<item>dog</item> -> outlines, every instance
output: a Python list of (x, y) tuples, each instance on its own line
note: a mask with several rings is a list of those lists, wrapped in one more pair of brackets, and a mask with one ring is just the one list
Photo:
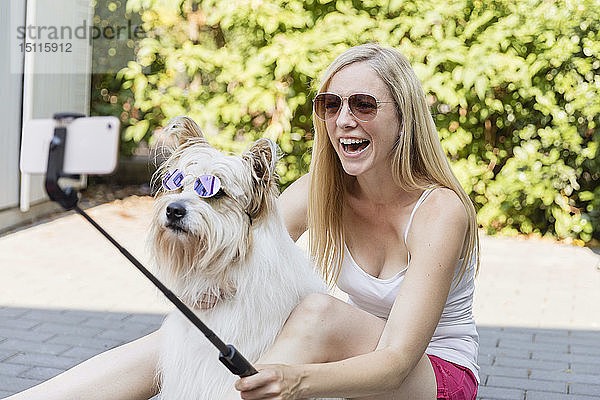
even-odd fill
[[(156, 197), (149, 238), (150, 249), (157, 276), (212, 330), (226, 343), (232, 343), (251, 363), (255, 363), (273, 342), (290, 313), (303, 297), (311, 293), (326, 293), (326, 286), (303, 251), (295, 245), (288, 233), (276, 204), (277, 194), (275, 167), (277, 160), (277, 146), (269, 139), (260, 139), (240, 156), (223, 154), (209, 145), (195, 122), (187, 117), (176, 117), (165, 128), (166, 133), (177, 141), (170, 155), (157, 171), (155, 181), (161, 178), (164, 189)], [(176, 311), (167, 316), (161, 329), (162, 339), (157, 376), (161, 400), (217, 400), (233, 388), (236, 377), (218, 361), (216, 348), (180, 313)]]

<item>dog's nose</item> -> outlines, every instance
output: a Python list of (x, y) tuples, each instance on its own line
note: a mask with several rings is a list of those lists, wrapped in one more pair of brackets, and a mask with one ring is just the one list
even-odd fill
[(167, 217), (170, 221), (176, 221), (182, 219), (186, 214), (186, 209), (184, 205), (182, 203), (178, 202), (173, 202), (168, 205), (166, 209), (166, 213)]

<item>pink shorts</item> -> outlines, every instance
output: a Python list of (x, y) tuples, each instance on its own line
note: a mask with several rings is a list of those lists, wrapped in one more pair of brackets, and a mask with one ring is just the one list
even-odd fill
[(430, 360), (434, 371), (437, 384), (437, 400), (475, 400), (477, 393), (477, 382), (473, 373), (467, 368), (444, 360), (438, 357), (427, 354)]

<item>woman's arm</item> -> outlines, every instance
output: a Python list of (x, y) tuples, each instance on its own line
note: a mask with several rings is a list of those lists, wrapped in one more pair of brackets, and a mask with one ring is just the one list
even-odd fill
[(286, 225), (287, 229), (294, 242), (307, 230), (307, 212), (308, 194), (310, 182), (310, 175), (306, 174), (298, 179), (287, 188), (280, 196), (278, 200), (278, 204)]
[(158, 355), (160, 330), (151, 334), (98, 355), (47, 381), (39, 385), (7, 398), (6, 400), (107, 400), (126, 400), (149, 399), (159, 391), (154, 382)]
[(283, 366), (262, 366), (264, 373), (241, 379), (236, 384), (236, 389), (248, 392), (247, 399), (263, 398), (260, 389), (277, 387), (279, 393), (285, 393), (282, 399), (297, 399), (309, 397), (357, 397), (373, 395), (397, 390), (422, 357), (435, 330), (446, 302), (452, 280), (460, 255), (467, 227), (467, 217), (464, 207), (457, 196), (449, 190), (439, 189), (432, 193), (419, 209), (415, 215), (408, 239), (408, 247), (411, 254), (411, 262), (377, 347), (373, 352), (333, 363)]

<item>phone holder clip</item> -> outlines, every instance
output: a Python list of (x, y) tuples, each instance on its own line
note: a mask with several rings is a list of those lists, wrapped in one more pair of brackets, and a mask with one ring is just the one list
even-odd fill
[(83, 114), (73, 113), (56, 113), (53, 117), (56, 121), (53, 138), (50, 143), (49, 150), (46, 176), (45, 181), (45, 188), (50, 199), (60, 204), (64, 209), (69, 210), (73, 209), (76, 205), (78, 201), (78, 196), (77, 191), (70, 187), (64, 189), (60, 187), (58, 180), (62, 177), (73, 177), (63, 173), (64, 159), (65, 150), (67, 138), (67, 125), (73, 120), (84, 116)]

